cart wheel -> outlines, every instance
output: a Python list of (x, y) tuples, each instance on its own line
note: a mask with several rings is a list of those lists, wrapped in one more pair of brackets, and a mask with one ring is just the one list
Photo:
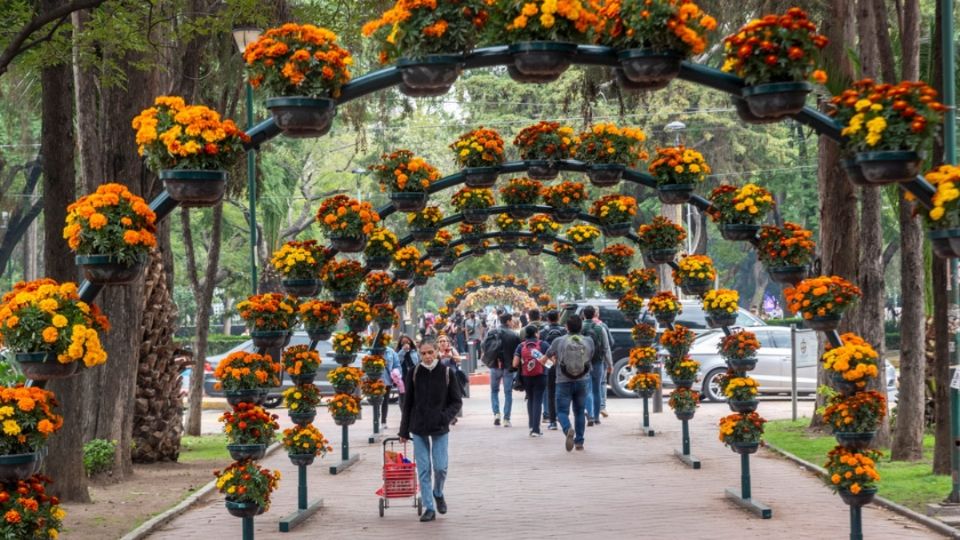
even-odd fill
[(416, 499), (416, 503), (417, 513), (418, 516), (422, 515), (422, 510), (423, 512), (422, 505), (422, 501), (419, 495)]
[(379, 498), (379, 515), (380, 517), (384, 517), (384, 513), (385, 507), (383, 498)]

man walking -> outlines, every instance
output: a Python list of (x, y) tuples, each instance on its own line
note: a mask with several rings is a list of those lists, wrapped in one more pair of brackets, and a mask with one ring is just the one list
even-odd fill
[(612, 371), (612, 355), (607, 335), (603, 328), (593, 320), (597, 311), (594, 306), (586, 306), (582, 311), (583, 316), (582, 333), (592, 338), (595, 347), (591, 361), (590, 382), (590, 390), (586, 404), (587, 426), (600, 425), (601, 393), (606, 391), (606, 381), (607, 373)]
[[(582, 321), (578, 315), (572, 315), (566, 320), (567, 335), (555, 339), (551, 344), (546, 354), (549, 360), (554, 360), (556, 364), (556, 395), (557, 417), (565, 435), (565, 447), (568, 452), (574, 449), (583, 450), (584, 446), (585, 416), (585, 405), (594, 346), (590, 338), (581, 334), (582, 328)], [(572, 402), (574, 413), (574, 421), (572, 426), (569, 417)]]
[(501, 382), (504, 390), (504, 400), (502, 426), (511, 428), (512, 392), (513, 381), (516, 374), (512, 365), (514, 351), (521, 342), (520, 336), (510, 326), (512, 315), (508, 313), (502, 313), (499, 319), (500, 327), (489, 332), (483, 347), (484, 353), (499, 340), (499, 347), (495, 358), (490, 365), (491, 403), (495, 426), (501, 425), (500, 403), (499, 394)]
[[(557, 405), (556, 400), (557, 368), (555, 363), (546, 369), (547, 379), (547, 389), (545, 399), (544, 420), (548, 422), (547, 430), (557, 430)], [(559, 324), (559, 312), (556, 310), (550, 310), (547, 314), (547, 325), (541, 328), (540, 334), (540, 338), (548, 347), (558, 338), (564, 336), (567, 332), (565, 328)]]

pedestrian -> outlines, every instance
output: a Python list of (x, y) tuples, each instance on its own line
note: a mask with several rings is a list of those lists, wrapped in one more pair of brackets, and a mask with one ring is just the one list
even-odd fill
[(389, 401), (391, 392), (396, 388), (399, 396), (399, 388), (403, 385), (396, 382), (402, 382), (401, 363), (397, 352), (391, 348), (387, 347), (384, 353), (384, 357), (385, 365), (382, 376), (382, 380), (386, 387), (387, 391), (381, 403), (380, 416), (380, 426), (384, 431), (389, 429), (387, 423)]
[(609, 351), (607, 368), (605, 376), (601, 378), (600, 397), (600, 403), (599, 414), (606, 419), (609, 415), (605, 408), (607, 395), (607, 380), (612, 373), (612, 358), (613, 360), (612, 351), (614, 347), (614, 338), (608, 326), (600, 319), (598, 308), (593, 319), (595, 325), (598, 325), (604, 333), (608, 344)]
[(527, 313), (528, 318), (529, 322), (528, 324), (536, 327), (539, 335), (540, 330), (546, 326), (546, 323), (542, 320), (542, 316), (540, 310), (536, 308), (531, 308)]
[[(453, 346), (452, 338), (445, 334), (440, 334), (437, 340), (438, 358), (441, 364), (452, 369), (460, 388), (460, 392), (461, 396), (466, 396), (468, 391), (469, 378), (461, 368), (461, 364), (462, 358)], [(456, 424), (458, 419), (454, 418), (452, 424)]]
[(529, 434), (530, 438), (543, 436), (540, 428), (544, 394), (546, 389), (546, 381), (547, 377), (544, 365), (547, 361), (545, 356), (546, 346), (539, 338), (537, 326), (531, 324), (524, 328), (524, 341), (518, 345), (514, 352), (513, 363), (514, 368), (519, 370), (519, 374), (523, 379), (523, 385), (526, 395)]
[(501, 383), (504, 390), (504, 400), (502, 424), (505, 427), (511, 427), (512, 397), (513, 380), (515, 375), (512, 364), (513, 354), (521, 340), (518, 334), (510, 328), (511, 314), (503, 312), (499, 320), (500, 325), (497, 329), (490, 331), (484, 341), (482, 348), (485, 354), (491, 347), (496, 347), (495, 355), (489, 366), (490, 372), (491, 403), (495, 426), (501, 425), (500, 402), (499, 394)]
[(583, 310), (582, 334), (591, 337), (594, 343), (593, 355), (591, 360), (590, 389), (586, 404), (587, 426), (593, 426), (600, 423), (601, 387), (604, 392), (607, 388), (605, 383), (608, 372), (612, 372), (612, 355), (609, 342), (603, 328), (595, 323), (593, 319), (596, 315), (596, 307), (587, 305)]
[[(556, 363), (557, 417), (565, 435), (565, 447), (568, 452), (574, 449), (583, 450), (584, 446), (585, 416), (585, 405), (589, 384), (589, 375), (593, 353), (593, 343), (591, 339), (581, 334), (582, 328), (582, 321), (578, 315), (573, 314), (566, 320), (567, 335), (556, 338), (547, 350), (548, 364), (552, 361)], [(571, 403), (573, 407), (574, 421), (572, 425), (569, 418)]]
[(432, 343), (425, 343), (420, 348), (421, 362), (409, 373), (406, 381), (407, 395), (403, 406), (399, 435), (402, 441), (413, 440), (414, 452), (420, 485), (420, 492), (424, 511), (419, 521), (426, 522), (435, 520), (437, 512), (445, 515), (447, 507), (443, 492), (448, 466), (448, 444), (450, 425), (462, 407), (462, 402), (459, 387), (449, 367), (439, 364), (436, 345)]
[[(557, 377), (556, 374), (557, 368), (555, 363), (551, 363), (546, 369), (547, 381), (547, 386), (545, 399), (544, 420), (548, 422), (547, 430), (557, 430), (557, 413), (556, 390)], [(545, 343), (548, 348), (557, 338), (564, 336), (567, 332), (565, 328), (559, 324), (559, 312), (556, 310), (550, 310), (547, 314), (547, 325), (543, 327), (540, 332), (540, 339)]]
[[(400, 376), (400, 382), (406, 381), (408, 373), (419, 363), (420, 359), (417, 351), (417, 347), (413, 340), (410, 336), (404, 334), (400, 336), (395, 352), (399, 358), (401, 371)], [(398, 388), (400, 406), (403, 407), (405, 393)]]
[(477, 317), (474, 311), (468, 312), (463, 326), (465, 331), (467, 344), (467, 351), (472, 355), (470, 364), (473, 369), (477, 366), (476, 358), (476, 352), (483, 337), (483, 329), (482, 322)]

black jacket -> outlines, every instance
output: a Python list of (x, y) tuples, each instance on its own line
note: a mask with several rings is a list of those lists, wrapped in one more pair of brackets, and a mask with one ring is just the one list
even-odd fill
[(405, 380), (406, 393), (404, 397), (399, 436), (408, 440), (411, 433), (422, 436), (439, 435), (449, 432), (449, 425), (463, 406), (460, 389), (456, 376), (448, 366), (439, 365), (432, 370), (419, 366), (410, 370)]
[(498, 361), (496, 368), (512, 370), (513, 355), (517, 347), (522, 341), (518, 333), (510, 329), (500, 327), (501, 349)]

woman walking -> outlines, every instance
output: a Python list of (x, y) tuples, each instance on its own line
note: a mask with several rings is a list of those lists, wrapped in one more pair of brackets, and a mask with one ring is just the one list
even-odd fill
[(547, 380), (545, 364), (547, 360), (545, 354), (547, 345), (538, 338), (538, 327), (534, 325), (527, 325), (524, 330), (524, 340), (515, 349), (513, 360), (513, 369), (519, 369), (526, 395), (528, 422), (531, 437), (538, 437), (543, 436), (540, 427), (543, 408), (543, 399), (547, 384)]
[(388, 430), (387, 420), (390, 395), (394, 388), (398, 391), (398, 396), (402, 393), (400, 389), (403, 387), (400, 360), (397, 352), (387, 347), (384, 355), (385, 365), (382, 376), (382, 380), (388, 390), (382, 401), (380, 413), (380, 426), (383, 431)]
[(406, 388), (402, 388), (407, 378), (408, 373), (420, 362), (420, 358), (418, 354), (416, 345), (411, 337), (407, 335), (401, 335), (398, 342), (395, 352), (398, 358), (400, 366), (400, 380), (398, 385), (399, 400), (402, 408), (403, 405)]

